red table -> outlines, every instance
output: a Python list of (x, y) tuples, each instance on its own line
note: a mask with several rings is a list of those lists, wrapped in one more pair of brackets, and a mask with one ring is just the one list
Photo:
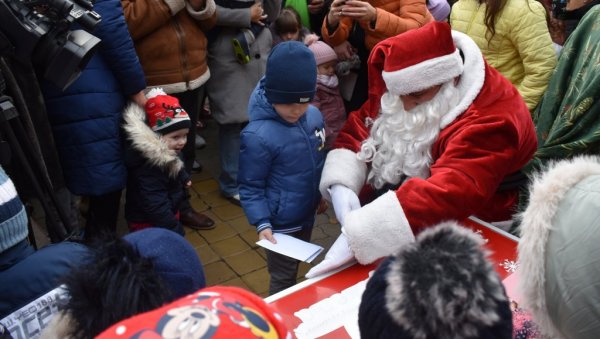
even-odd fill
[[(298, 311), (307, 308), (317, 302), (333, 295), (368, 278), (368, 273), (376, 268), (376, 263), (365, 266), (358, 264), (353, 264), (324, 276), (306, 280), (288, 289), (265, 299), (283, 316), (286, 324), (291, 331), (301, 324), (301, 320), (293, 314)], [(482, 236), (486, 242), (486, 247), (492, 252), (490, 258), (496, 265), (496, 269), (503, 280), (512, 274), (516, 268), (517, 246), (518, 238), (497, 228), (490, 224), (472, 217), (461, 222)], [(342, 326), (320, 338), (347, 338), (348, 334)]]

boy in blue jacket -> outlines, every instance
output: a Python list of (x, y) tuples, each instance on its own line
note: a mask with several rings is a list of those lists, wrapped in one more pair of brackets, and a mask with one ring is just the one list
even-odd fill
[[(315, 59), (311, 51), (299, 41), (282, 42), (274, 47), (268, 58), (266, 72), (252, 94), (249, 103), (249, 123), (241, 133), (239, 181), (241, 203), (249, 222), (257, 227), (259, 239), (266, 239), (275, 243), (273, 233), (284, 233), (306, 241), (310, 240), (316, 210), (321, 198), (318, 187), (325, 157), (325, 136), (323, 119), (319, 110), (309, 104), (315, 95), (317, 69)], [(299, 261), (267, 250), (267, 263), (270, 276), (270, 295), (295, 284)]]

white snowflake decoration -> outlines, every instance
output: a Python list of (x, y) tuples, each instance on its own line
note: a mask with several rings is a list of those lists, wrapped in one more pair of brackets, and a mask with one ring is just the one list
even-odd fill
[(516, 271), (519, 265), (519, 263), (518, 262), (506, 259), (499, 265), (501, 266), (508, 272), (513, 273)]

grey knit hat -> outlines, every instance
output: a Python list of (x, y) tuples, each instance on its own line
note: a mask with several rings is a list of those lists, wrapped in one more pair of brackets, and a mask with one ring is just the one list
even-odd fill
[(363, 294), (359, 310), (359, 327), (362, 338), (415, 338), (426, 339), (435, 338), (456, 339), (479, 338), (483, 339), (512, 338), (512, 317), (509, 302), (499, 276), (486, 258), (487, 254), (482, 248), (483, 240), (472, 231), (453, 222), (446, 222), (424, 231), (417, 237), (415, 242), (403, 248), (396, 254), (385, 259), (370, 279)]

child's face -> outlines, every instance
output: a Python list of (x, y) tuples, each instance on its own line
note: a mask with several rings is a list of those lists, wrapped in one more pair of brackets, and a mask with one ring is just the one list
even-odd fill
[(283, 41), (298, 41), (300, 32), (298, 29), (297, 31), (293, 32), (281, 33), (280, 36)]
[(170, 150), (174, 150), (178, 155), (185, 145), (187, 141), (187, 136), (189, 132), (188, 128), (180, 129), (163, 135), (162, 138), (167, 145)]
[(295, 103), (291, 104), (273, 104), (273, 106), (276, 111), (286, 122), (293, 123), (297, 122), (305, 113), (308, 107), (309, 103)]
[(318, 65), (317, 70), (318, 70), (318, 74), (323, 75), (331, 76), (335, 74), (335, 67), (337, 63), (338, 62), (334, 60), (320, 65)]

